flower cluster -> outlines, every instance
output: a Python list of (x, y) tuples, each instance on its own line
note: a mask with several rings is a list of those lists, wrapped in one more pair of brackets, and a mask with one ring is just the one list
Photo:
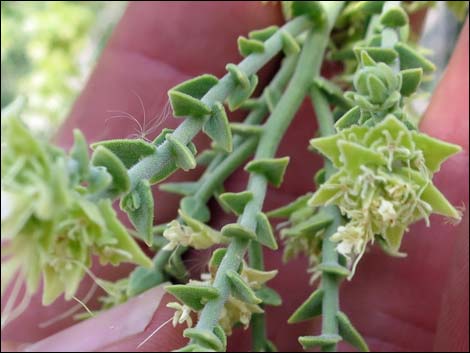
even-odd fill
[(309, 201), (309, 206), (315, 206), (333, 204), (338, 206), (343, 215), (347, 217), (349, 223), (340, 227), (331, 239), (338, 242), (337, 250), (356, 263), (364, 252), (368, 243), (377, 237), (389, 253), (398, 254), (403, 234), (408, 230), (409, 225), (423, 218), (428, 224), (430, 213), (437, 213), (448, 217), (460, 219), (459, 213), (432, 183), (432, 174), (439, 170), (442, 162), (460, 150), (458, 146), (438, 140), (424, 134), (409, 130), (405, 125), (393, 115), (389, 115), (379, 123), (372, 127), (354, 125), (331, 136), (313, 139), (310, 144), (331, 160), (338, 171), (325, 182), (321, 186)]
[[(255, 301), (244, 300), (242, 297), (231, 294), (225, 303), (218, 323), (227, 335), (231, 335), (232, 329), (235, 325), (240, 324), (246, 329), (249, 325), (252, 315), (258, 313), (264, 313), (263, 309), (258, 305), (263, 301), (255, 297)], [(257, 291), (262, 289), (266, 283), (277, 275), (277, 270), (271, 271), (264, 271), (256, 270), (243, 263), (239, 275), (250, 291)], [(173, 318), (173, 326), (185, 323), (190, 328), (193, 323), (191, 316), (192, 311), (200, 313), (189, 305), (183, 304), (176, 302), (171, 302), (166, 306), (175, 310)], [(190, 280), (189, 285), (194, 285), (200, 287), (210, 287), (214, 281), (214, 277), (216, 273), (216, 269), (212, 268), (210, 273), (203, 273), (200, 280)]]
[(64, 152), (33, 136), (17, 117), (2, 117), (2, 139), (1, 162), (2, 182), (1, 186), (2, 208), (1, 226), (2, 230), (2, 292), (16, 278), (25, 279), (28, 294), (32, 294), (37, 290), (41, 276), (44, 282), (43, 303), (48, 305), (64, 292), (67, 300), (73, 297), (81, 281), (91, 264), (92, 255), (97, 255), (102, 263), (110, 263), (116, 265), (122, 262), (130, 262), (151, 267), (151, 262), (131, 237), (116, 216), (109, 199), (101, 199), (93, 202), (87, 198), (87, 189), (79, 183), (78, 172), (71, 172), (68, 163), (72, 161)]

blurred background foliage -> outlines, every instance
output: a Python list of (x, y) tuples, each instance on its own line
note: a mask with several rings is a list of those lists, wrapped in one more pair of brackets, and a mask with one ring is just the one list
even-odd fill
[(126, 2), (112, 1), (1, 1), (1, 105), (2, 109), (19, 95), (25, 95), (28, 103), (22, 119), (32, 128), (47, 134), (52, 133), (67, 113), (76, 96), (84, 84), (115, 25), (121, 16), (126, 6)]
[[(115, 25), (119, 20), (127, 5), (127, 1), (1, 1), (1, 107), (4, 107), (20, 95), (27, 97), (27, 106), (22, 119), (34, 130), (50, 135), (67, 115), (74, 100), (85, 82)], [(429, 99), (429, 94), (436, 85), (450, 56), (463, 20), (468, 10), (468, 1), (435, 1), (433, 9), (429, 11), (420, 44), (430, 50), (432, 60), (437, 64), (438, 70), (425, 89), (429, 93), (422, 99), (416, 99), (412, 110), (418, 119), (426, 107)]]

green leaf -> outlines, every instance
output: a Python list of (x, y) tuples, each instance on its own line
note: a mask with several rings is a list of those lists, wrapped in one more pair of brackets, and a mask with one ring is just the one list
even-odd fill
[(393, 28), (400, 27), (407, 25), (409, 21), (408, 16), (402, 7), (398, 6), (392, 6), (394, 7), (390, 8), (381, 15), (380, 19), (380, 23), (385, 26)]
[(300, 47), (298, 43), (294, 37), (288, 32), (283, 30), (281, 30), (281, 36), (283, 51), (286, 56), (299, 54), (298, 53), (300, 52)]
[(175, 162), (177, 166), (185, 171), (196, 168), (196, 161), (192, 152), (190, 149), (178, 140), (171, 134), (167, 134), (166, 139), (170, 145), (170, 149), (172, 154), (175, 159)]
[(163, 128), (158, 136), (153, 140), (152, 144), (153, 144), (158, 147), (163, 144), (166, 140), (166, 135), (170, 134), (174, 132), (174, 129), (164, 128)]
[(207, 301), (217, 299), (219, 296), (219, 292), (217, 288), (205, 285), (201, 285), (188, 284), (184, 285), (174, 285), (166, 286), (164, 289), (175, 297), (180, 301), (188, 306), (194, 310), (198, 311), (203, 309), (205, 304)]
[(249, 82), (248, 87), (241, 85), (237, 85), (229, 96), (228, 95), (227, 101), (230, 111), (234, 111), (240, 107), (253, 93), (258, 83), (258, 77), (254, 74), (249, 77)]
[(259, 30), (254, 30), (250, 32), (249, 33), (249, 38), (252, 39), (258, 40), (263, 42), (270, 38), (279, 28), (278, 26), (273, 25)]
[(101, 141), (90, 145), (95, 150), (98, 146), (102, 146), (108, 149), (116, 155), (123, 163), (127, 169), (129, 169), (138, 162), (145, 157), (154, 154), (156, 150), (156, 146), (143, 140), (137, 139), (117, 139), (113, 140)]
[(344, 340), (349, 343), (360, 351), (365, 352), (370, 352), (366, 342), (360, 334), (354, 327), (346, 315), (339, 311), (336, 315), (338, 322), (339, 333)]
[(378, 166), (387, 164), (387, 162), (383, 156), (383, 155), (359, 144), (342, 140), (338, 142), (338, 145), (346, 170), (350, 173), (354, 175), (359, 174), (361, 171), (360, 167), (364, 165), (373, 165)]
[(237, 65), (230, 63), (226, 65), (226, 69), (229, 73), (235, 84), (243, 89), (249, 89), (250, 87), (250, 81), (246, 73), (241, 70)]
[(424, 189), (421, 193), (421, 199), (429, 204), (432, 208), (433, 212), (441, 215), (457, 219), (462, 218), (458, 211), (454, 208), (442, 193), (428, 180), (423, 178), (420, 173), (408, 168), (402, 168), (398, 173), (402, 175), (405, 180), (411, 180), (415, 182)]
[(224, 330), (220, 325), (216, 325), (214, 328), (214, 333), (218, 338), (222, 344), (222, 351), (226, 351), (227, 343), (227, 337)]
[(343, 171), (339, 171), (334, 174), (323, 184), (321, 186), (308, 201), (308, 205), (312, 207), (322, 206), (339, 192), (341, 192), (340, 187), (332, 188), (331, 185), (337, 185), (341, 183), (341, 179), (347, 174)]
[(151, 260), (145, 255), (139, 246), (129, 234), (124, 226), (120, 223), (112, 206), (110, 200), (102, 200), (100, 209), (103, 217), (106, 223), (106, 228), (114, 237), (116, 242), (114, 245), (115, 248), (123, 250), (131, 256), (129, 257), (120, 256), (115, 254), (116, 258), (109, 258), (110, 262), (115, 265), (121, 262), (128, 262), (137, 264), (147, 268), (152, 268), (153, 264)]
[(191, 339), (192, 340), (197, 342), (203, 346), (203, 347), (207, 347), (213, 349), (218, 352), (223, 351), (224, 348), (222, 343), (218, 336), (209, 330), (205, 329), (197, 328), (188, 328), (184, 331), (183, 336)]
[(236, 134), (242, 136), (260, 136), (263, 132), (264, 131), (264, 127), (259, 125), (252, 125), (244, 123), (230, 123), (230, 127), (233, 134)]
[[(398, 56), (397, 52), (393, 49), (389, 48), (373, 47), (358, 47), (354, 49), (357, 60), (362, 62), (364, 66), (372, 66), (370, 59), (372, 59), (375, 63), (379, 62), (383, 62), (387, 64), (392, 64)], [(365, 51), (368, 55), (368, 59), (364, 55), (363, 57)]]
[(369, 75), (367, 79), (367, 85), (370, 97), (372, 103), (376, 104), (380, 104), (380, 103), (385, 101), (389, 93), (387, 88), (381, 80), (377, 77), (373, 75)]
[(102, 146), (98, 146), (93, 154), (91, 163), (96, 166), (101, 166), (105, 167), (107, 171), (112, 177), (113, 181), (109, 191), (114, 195), (119, 195), (119, 194), (128, 192), (131, 186), (126, 167), (116, 155), (106, 148)]
[(212, 108), (212, 113), (210, 117), (206, 122), (203, 127), (203, 132), (207, 134), (212, 140), (226, 152), (231, 152), (233, 147), (232, 142), (232, 136), (231, 131), (225, 109), (220, 102), (216, 102)]
[(168, 93), (171, 105), (173, 110), (173, 116), (178, 117), (192, 116), (198, 118), (208, 115), (211, 111), (209, 107), (200, 100), (193, 97), (187, 94), (178, 91), (170, 90)]
[(185, 213), (191, 217), (200, 221), (206, 224), (210, 219), (210, 211), (206, 204), (204, 203), (198, 198), (191, 196), (187, 196), (182, 199), (180, 203), (181, 210)]
[(221, 230), (222, 235), (229, 238), (235, 238), (249, 240), (256, 240), (256, 234), (252, 231), (238, 224), (234, 223), (232, 224), (228, 224), (224, 226)]
[(256, 215), (257, 225), (256, 229), (257, 237), (257, 241), (263, 245), (273, 250), (278, 250), (278, 245), (273, 233), (271, 225), (267, 217), (264, 213), (260, 212)]
[(210, 260), (208, 266), (211, 273), (215, 273), (220, 265), (228, 249), (224, 248), (219, 248), (213, 251), (213, 252)]
[(291, 228), (285, 229), (283, 232), (284, 235), (291, 236), (311, 236), (311, 237), (315, 236), (317, 232), (329, 226), (333, 220), (332, 216), (325, 212), (320, 211), (302, 222)]
[(318, 151), (325, 156), (330, 160), (331, 160), (335, 167), (339, 168), (342, 164), (340, 160), (340, 152), (338, 146), (338, 142), (341, 138), (340, 134), (335, 134), (330, 136), (315, 138), (310, 140), (310, 146)]
[(248, 39), (242, 36), (241, 36), (239, 37), (238, 38), (238, 49), (240, 53), (243, 57), (246, 57), (252, 54), (259, 54), (263, 53), (265, 49), (264, 44), (263, 42), (256, 39)]
[(346, 109), (350, 109), (351, 105), (344, 97), (344, 93), (342, 89), (338, 86), (332, 82), (322, 77), (318, 77), (314, 79), (313, 83), (325, 96), (329, 102), (336, 106)]
[(361, 116), (361, 110), (359, 106), (355, 106), (349, 110), (340, 118), (336, 121), (335, 126), (338, 130), (341, 130), (349, 127), (353, 125), (357, 124)]
[(226, 272), (226, 276), (231, 288), (232, 295), (240, 300), (249, 304), (259, 304), (263, 301), (257, 297), (252, 289), (248, 285), (245, 281), (237, 272), (231, 270)]
[(218, 83), (218, 79), (214, 76), (209, 74), (204, 74), (197, 77), (190, 79), (179, 84), (171, 89), (173, 91), (181, 92), (197, 99), (201, 99), (208, 91)]
[(269, 287), (264, 286), (264, 287), (256, 291), (255, 292), (256, 296), (262, 300), (262, 304), (264, 305), (275, 306), (280, 306), (282, 303), (282, 299), (280, 295), (273, 289)]
[(149, 269), (141, 267), (137, 267), (132, 272), (129, 277), (129, 281), (127, 290), (127, 294), (129, 297), (133, 297), (168, 280), (160, 271), (153, 268)]
[(321, 168), (315, 173), (314, 178), (314, 182), (316, 186), (316, 188), (319, 188), (326, 180), (326, 172), (325, 168)]
[(276, 187), (279, 187), (282, 183), (285, 172), (290, 159), (289, 157), (283, 157), (281, 158), (263, 158), (254, 160), (250, 162), (246, 165), (244, 169), (249, 172), (263, 175), (268, 181)]
[(400, 68), (401, 70), (417, 68), (422, 68), (425, 73), (429, 73), (435, 71), (436, 68), (434, 64), (423, 56), (423, 55), (419, 53), (414, 49), (404, 43), (399, 42), (395, 45), (394, 49), (398, 52), (400, 60)]
[(203, 151), (196, 157), (196, 159), (197, 165), (208, 166), (217, 154), (217, 152), (211, 149), (207, 149)]
[(396, 226), (391, 226), (387, 227), (384, 234), (382, 234), (386, 242), (387, 248), (393, 253), (398, 253), (398, 252), (400, 248), (403, 236), (406, 230), (406, 226), (404, 225), (394, 225)]
[(276, 89), (269, 86), (267, 86), (264, 90), (263, 94), (263, 98), (268, 108), (269, 112), (273, 113), (272, 112), (276, 106), (280, 99), (281, 95), (281, 93)]
[(220, 195), (219, 197), (224, 204), (229, 207), (231, 211), (237, 215), (241, 215), (247, 203), (253, 199), (253, 193), (249, 191), (242, 191), (244, 192), (234, 193), (228, 192)]
[(266, 213), (267, 217), (272, 218), (286, 218), (290, 217), (291, 214), (299, 209), (304, 207), (306, 206), (308, 201), (311, 197), (313, 193), (308, 193), (306, 194), (301, 196), (297, 198), (297, 199), (290, 203), (277, 209), (272, 210)]
[(439, 171), (442, 163), (450, 157), (455, 154), (462, 150), (460, 146), (443, 141), (432, 137), (423, 133), (412, 133), (412, 138), (415, 143), (417, 149), (422, 150), (424, 158), (426, 167), (433, 173)]
[[(376, 62), (375, 61), (370, 55), (367, 50), (361, 50), (360, 53), (360, 58), (357, 59), (361, 64), (363, 67), (367, 67), (368, 66), (372, 67), (376, 66)], [(355, 54), (357, 58), (357, 51), (355, 51)]]
[(320, 2), (316, 1), (292, 1), (292, 8), (291, 6), (292, 16), (294, 17), (306, 15), (315, 25), (320, 26), (324, 24), (326, 20), (326, 14), (324, 9)]
[(414, 93), (415, 93), (419, 86), (420, 85), (423, 73), (423, 68), (416, 68), (414, 69), (407, 69), (400, 72), (402, 83), (401, 87), (400, 92), (403, 96), (409, 96)]
[(174, 182), (170, 183), (164, 183), (159, 185), (159, 189), (166, 192), (186, 196), (192, 195), (196, 193), (200, 186), (199, 182)]
[(334, 275), (341, 277), (347, 277), (350, 275), (350, 271), (346, 268), (342, 266), (335, 262), (326, 262), (319, 265), (318, 266), (318, 270), (329, 274)]
[(148, 180), (141, 179), (136, 185), (132, 192), (121, 199), (121, 209), (125, 211), (128, 215), (130, 220), (136, 229), (140, 238), (145, 241), (148, 246), (152, 246), (153, 238), (153, 234), (154, 202), (152, 192)]
[(170, 161), (170, 162), (164, 165), (164, 167), (150, 178), (149, 181), (151, 185), (156, 184), (166, 179), (179, 169), (178, 168), (175, 163), (174, 161)]
[(70, 152), (70, 156), (78, 163), (78, 173), (82, 179), (86, 178), (89, 172), (89, 161), (88, 148), (88, 144), (82, 132), (78, 129), (74, 129), (73, 133), (74, 137), (74, 144)]
[(102, 166), (98, 166), (90, 169), (88, 180), (88, 189), (87, 187), (89, 193), (96, 193), (104, 190), (110, 186), (112, 182), (112, 176), (108, 173), (106, 168)]
[(278, 352), (278, 350), (274, 343), (272, 341), (268, 340), (266, 340), (265, 345), (264, 351), (267, 352)]
[(321, 315), (322, 311), (322, 303), (324, 294), (323, 289), (319, 288), (311, 294), (307, 300), (294, 312), (288, 320), (289, 324), (297, 323), (309, 320), (319, 315)]
[(303, 336), (299, 337), (299, 343), (304, 347), (302, 348), (307, 349), (315, 347), (325, 347), (337, 344), (342, 340), (341, 336), (333, 334), (323, 334), (325, 335), (313, 336)]

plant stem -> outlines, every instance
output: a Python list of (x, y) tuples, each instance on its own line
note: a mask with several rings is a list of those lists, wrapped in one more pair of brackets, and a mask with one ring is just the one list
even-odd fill
[[(281, 140), (291, 121), (301, 104), (315, 74), (319, 72), (332, 25), (342, 6), (342, 2), (335, 1), (323, 3), (328, 19), (328, 24), (319, 29), (310, 31), (302, 49), (296, 70), (286, 90), (267, 121), (254, 158), (269, 158), (273, 157)], [(228, 270), (237, 270), (242, 260), (249, 242), (243, 239), (233, 239), (230, 244), (217, 272), (213, 286), (219, 290), (220, 295), (217, 299), (209, 301), (202, 311), (196, 328), (206, 329), (212, 331), (218, 321), (225, 302), (230, 294), (230, 289), (225, 275)], [(261, 211), (267, 188), (267, 181), (265, 177), (259, 174), (251, 174), (248, 183), (248, 190), (254, 194), (253, 198), (246, 206), (242, 215), (239, 219), (239, 223), (244, 227), (253, 231), (256, 231), (256, 214)]]
[[(322, 272), (321, 286), (324, 292), (322, 306), (322, 335), (338, 335), (338, 324), (336, 316), (339, 310), (339, 288), (340, 278), (332, 273)], [(334, 120), (328, 102), (316, 87), (312, 86), (310, 93), (319, 126), (320, 136), (327, 136), (335, 133)], [(329, 239), (336, 231), (341, 221), (341, 214), (336, 206), (330, 205), (322, 208), (333, 217), (333, 221), (326, 229), (322, 245), (322, 263), (334, 264), (338, 264), (338, 254), (336, 250), (336, 244)], [(330, 161), (325, 161), (325, 166), (326, 178), (328, 178), (336, 171)], [(323, 346), (321, 350), (329, 352), (336, 351), (336, 344)]]
[[(133, 187), (142, 179), (149, 179), (164, 167), (171, 159), (169, 143), (164, 142), (153, 155), (146, 157), (129, 169), (128, 173)], [(250, 75), (255, 73), (265, 65), (270, 60), (282, 50), (282, 40), (281, 31), (278, 31), (265, 42), (265, 49), (264, 53), (258, 54), (253, 54), (245, 58), (238, 66), (245, 74)], [(230, 74), (226, 74), (213, 88), (211, 88), (201, 100), (206, 105), (211, 106), (217, 102), (223, 102), (230, 93), (235, 88), (235, 83)], [(188, 117), (182, 123), (173, 133), (174, 137), (185, 145), (189, 143), (197, 134), (201, 129), (206, 119)], [(283, 30), (295, 35), (299, 34), (309, 26), (308, 18), (300, 17), (291, 21), (281, 28)]]

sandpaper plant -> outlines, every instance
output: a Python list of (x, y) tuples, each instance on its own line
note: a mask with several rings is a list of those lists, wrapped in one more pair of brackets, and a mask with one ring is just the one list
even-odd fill
[[(291, 315), (290, 324), (322, 316), (322, 333), (298, 338), (304, 348), (319, 347), (325, 351), (333, 351), (342, 339), (361, 350), (367, 350), (367, 344), (339, 306), (339, 285), (343, 277), (352, 279), (360, 259), (376, 240), (389, 255), (402, 256), (399, 245), (410, 225), (423, 219), (428, 224), (432, 212), (458, 220), (462, 216), (433, 184), (432, 178), (445, 160), (460, 151), (460, 147), (421, 133), (404, 108), (419, 88), (421, 81), (432, 74), (435, 66), (421, 54), (414, 42), (408, 15), (430, 2), (336, 1), (282, 2), (286, 24), (253, 31), (238, 40), (239, 52), (244, 58), (238, 65), (227, 63), (227, 74), (220, 79), (207, 73), (179, 84), (168, 92), (174, 116), (182, 120), (177, 130), (163, 129), (154, 140), (128, 139), (101, 141), (93, 144), (91, 158), (83, 135), (76, 130), (74, 146), (69, 154), (32, 135), (20, 121), (21, 109), (14, 105), (2, 114), (2, 207), (2, 247), (2, 289), (26, 282), (28, 296), (35, 292), (42, 277), (44, 284), (43, 304), (49, 304), (62, 294), (71, 299), (90, 266), (94, 254), (104, 263), (132, 262), (139, 265), (129, 276), (114, 284), (97, 279), (108, 295), (102, 299), (104, 310), (165, 281), (175, 282), (165, 288), (176, 300), (167, 305), (174, 310), (172, 325), (187, 325), (184, 335), (190, 342), (179, 351), (224, 351), (234, 326), (251, 327), (253, 351), (275, 351), (275, 346), (267, 337), (265, 307), (283, 305), (281, 296), (267, 284), (278, 272), (264, 269), (263, 248), (280, 251), (270, 219), (286, 218), (279, 226), (285, 261), (302, 255), (308, 257), (312, 283), (319, 281), (317, 290)], [(277, 156), (277, 149), (305, 97), (312, 101), (319, 127), (318, 136), (312, 139), (309, 148), (325, 157), (325, 165), (314, 177), (317, 189), (276, 210), (265, 211), (264, 202), (269, 186), (280, 188), (291, 156)], [(177, 218), (166, 224), (154, 225), (154, 203), (151, 186), (158, 183), (161, 190), (182, 195)], [(212, 251), (206, 272), (192, 280), (181, 256), (189, 249)], [(252, 97), (258, 84), (257, 71), (278, 54), (285, 56), (277, 73), (257, 98)], [(207, 203), (213, 196), (224, 210), (237, 216), (237, 220), (216, 230), (210, 225), (212, 215)], [(224, 191), (224, 181), (243, 164), (248, 177), (246, 189), (238, 192)], [(161, 183), (177, 170), (190, 170), (199, 165), (207, 168), (198, 181)], [(328, 79), (319, 72), (325, 60), (341, 61), (343, 69)], [(212, 147), (198, 154), (192, 139), (201, 131), (212, 139)], [(111, 205), (116, 199), (135, 229), (129, 231), (119, 220)], [(232, 112), (241, 109), (249, 112), (242, 123), (230, 123), (225, 108)], [(149, 260), (131, 234), (157, 252)], [(22, 310), (8, 308), (9, 321)]]

